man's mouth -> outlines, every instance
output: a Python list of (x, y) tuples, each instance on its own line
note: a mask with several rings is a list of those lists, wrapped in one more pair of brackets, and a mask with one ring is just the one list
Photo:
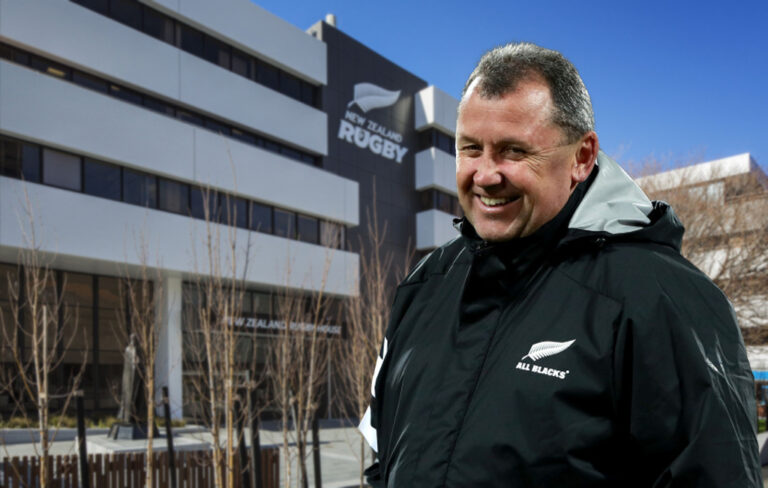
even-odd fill
[(480, 196), (479, 197), (483, 204), (490, 207), (500, 206), (515, 200), (520, 197), (515, 196), (515, 197), (494, 198), (490, 197)]

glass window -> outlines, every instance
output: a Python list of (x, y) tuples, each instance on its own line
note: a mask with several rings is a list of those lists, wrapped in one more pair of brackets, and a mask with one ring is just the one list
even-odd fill
[(64, 303), (81, 307), (91, 307), (93, 304), (93, 277), (89, 274), (85, 274), (65, 272), (63, 282), (63, 290), (62, 299)]
[(13, 60), (14, 49), (11, 47), (7, 45), (0, 44), (0, 59)]
[(294, 76), (284, 72), (280, 72), (280, 91), (290, 97), (295, 99), (300, 100), (302, 95), (301, 84), (300, 80)]
[(320, 224), (320, 244), (326, 247), (337, 249), (344, 249), (345, 230), (344, 226), (340, 224), (331, 222), (321, 221)]
[(435, 194), (434, 190), (429, 189), (423, 191), (419, 193), (420, 210), (427, 210), (435, 208)]
[(272, 209), (271, 207), (254, 202), (251, 205), (250, 228), (253, 230), (264, 233), (272, 233)]
[(281, 145), (278, 144), (274, 142), (267, 140), (265, 142), (264, 148), (272, 152), (279, 153), (281, 152)]
[(145, 7), (144, 9), (143, 24), (143, 32), (162, 41), (175, 45), (175, 34), (174, 21), (167, 16), (152, 9)]
[(445, 193), (441, 192), (437, 192), (437, 209), (447, 213), (452, 213), (453, 208), (451, 198), (451, 196)]
[(301, 84), (301, 101), (311, 106), (315, 106), (315, 92), (316, 88), (312, 85), (303, 81)]
[(279, 73), (278, 69), (262, 62), (258, 62), (257, 69), (257, 82), (275, 90), (279, 90)]
[(110, 0), (110, 9), (109, 16), (115, 20), (128, 26), (136, 29), (141, 30), (142, 20), (141, 4), (134, 0)]
[(210, 36), (205, 36), (204, 45), (204, 57), (205, 59), (226, 69), (230, 69), (230, 48), (229, 46)]
[(40, 182), (40, 156), (41, 152), (39, 146), (5, 138), (0, 138), (0, 175), (10, 176), (16, 178), (22, 178), (27, 181), (34, 182)]
[(36, 56), (32, 56), (30, 60), (30, 66), (35, 69), (50, 75), (65, 79), (71, 79), (71, 71), (69, 68)]
[(272, 312), (271, 295), (265, 292), (253, 292), (253, 313), (256, 315), (270, 316)]
[(72, 80), (77, 84), (84, 87), (104, 93), (108, 93), (108, 86), (107, 82), (98, 78), (82, 72), (78, 71), (74, 71), (72, 76)]
[(143, 105), (143, 98), (141, 94), (132, 90), (115, 85), (110, 85), (109, 91), (111, 95), (122, 100), (138, 105)]
[(85, 157), (83, 166), (84, 178), (83, 177), (84, 188), (84, 192), (92, 195), (117, 200), (121, 199), (120, 167), (103, 163)]
[(244, 142), (249, 144), (256, 145), (256, 137), (249, 133), (238, 130), (233, 128), (231, 131), (232, 136)]
[(234, 225), (243, 228), (248, 228), (248, 216), (247, 214), (248, 202), (241, 198), (226, 196), (222, 196), (222, 210), (221, 221), (229, 225)]
[(230, 128), (225, 125), (215, 121), (211, 119), (205, 119), (205, 127), (211, 130), (216, 133), (226, 135), (230, 135), (231, 131)]
[(286, 146), (282, 146), (280, 152), (281, 154), (295, 160), (301, 161), (301, 153), (298, 151), (294, 149), (290, 148)]
[(250, 78), (251, 76), (251, 57), (241, 51), (234, 48), (233, 47), (231, 57), (231, 67), (232, 71), (242, 76)]
[(320, 158), (317, 158), (311, 155), (307, 154), (301, 154), (301, 161), (307, 164), (315, 166), (319, 166), (318, 162)]
[(143, 106), (159, 113), (167, 115), (174, 116), (175, 112), (174, 108), (170, 105), (157, 99), (148, 96), (144, 96), (143, 102)]
[(184, 184), (164, 179), (158, 179), (158, 209), (184, 214), (188, 214), (189, 190), (189, 186)]
[(274, 209), (274, 234), (282, 237), (286, 237), (292, 239), (296, 238), (296, 214), (285, 210)]
[(120, 288), (120, 281), (118, 278), (108, 277), (98, 277), (98, 293), (99, 307), (104, 308), (112, 308), (123, 309), (122, 304)]
[(204, 34), (198, 30), (182, 24), (178, 24), (180, 35), (180, 46), (182, 50), (199, 57), (204, 57)]
[(43, 183), (54, 186), (79, 191), (81, 190), (81, 162), (79, 157), (69, 154), (46, 148), (43, 151)]
[(246, 316), (250, 316), (253, 312), (252, 301), (252, 293), (247, 291), (243, 291), (241, 297), (241, 303), (242, 315)]
[(157, 188), (156, 177), (124, 168), (123, 171), (123, 201), (129, 203), (153, 208), (157, 208)]
[(203, 118), (199, 116), (183, 110), (177, 110), (176, 117), (181, 120), (201, 127), (205, 127), (205, 124)]
[[(219, 222), (218, 205), (218, 197), (216, 192), (198, 187), (192, 187), (190, 194), (190, 214), (192, 217), (213, 222)], [(206, 202), (208, 209), (206, 216)]]
[(312, 217), (302, 215), (298, 215), (298, 239), (304, 242), (313, 243), (318, 243), (318, 220)]

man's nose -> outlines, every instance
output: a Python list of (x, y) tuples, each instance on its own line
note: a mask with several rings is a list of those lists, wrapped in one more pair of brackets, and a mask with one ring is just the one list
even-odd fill
[(503, 178), (492, 158), (487, 155), (483, 155), (480, 159), (473, 178), (473, 181), (477, 186), (486, 187), (501, 185)]

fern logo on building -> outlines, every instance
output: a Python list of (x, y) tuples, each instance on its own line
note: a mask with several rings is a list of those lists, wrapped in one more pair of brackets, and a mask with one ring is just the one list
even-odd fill
[(359, 83), (354, 86), (353, 93), (353, 98), (347, 105), (344, 117), (340, 122), (338, 133), (338, 138), (363, 149), (367, 149), (375, 154), (400, 163), (409, 149), (401, 145), (403, 138), (399, 132), (392, 130), (377, 122), (350, 110), (356, 105), (365, 114), (371, 110), (389, 107), (397, 102), (401, 94), (400, 90), (393, 91), (385, 89), (371, 83)]
[(545, 341), (533, 344), (527, 354), (521, 358), (516, 367), (516, 369), (544, 375), (560, 379), (564, 379), (571, 372), (568, 370), (560, 370), (532, 364), (524, 361), (528, 359), (533, 362), (562, 353), (573, 344), (576, 340), (564, 341), (566, 342)]

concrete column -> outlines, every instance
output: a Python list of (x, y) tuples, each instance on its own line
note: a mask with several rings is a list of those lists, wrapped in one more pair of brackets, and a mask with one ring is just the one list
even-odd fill
[[(182, 279), (178, 276), (164, 276), (158, 284), (159, 291), (156, 295), (157, 325), (159, 333), (155, 370), (157, 387), (156, 400), (159, 405), (162, 400), (162, 386), (168, 386), (171, 415), (173, 419), (182, 419), (182, 375), (183, 371), (182, 364)], [(162, 407), (158, 412), (162, 416)]]

